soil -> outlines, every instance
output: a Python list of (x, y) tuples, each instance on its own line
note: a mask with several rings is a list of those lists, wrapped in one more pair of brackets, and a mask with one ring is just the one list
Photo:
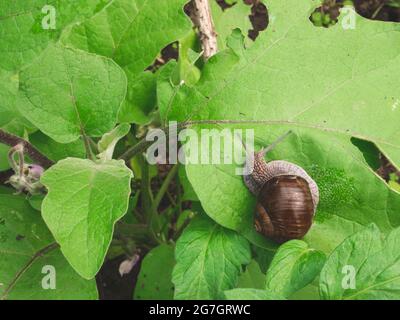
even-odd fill
[(139, 261), (129, 274), (127, 274), (121, 277), (119, 273), (119, 265), (127, 258), (124, 256), (120, 256), (114, 259), (106, 261), (102, 267), (96, 278), (97, 285), (99, 293), (99, 298), (102, 300), (132, 300), (137, 279), (140, 269), (141, 262)]

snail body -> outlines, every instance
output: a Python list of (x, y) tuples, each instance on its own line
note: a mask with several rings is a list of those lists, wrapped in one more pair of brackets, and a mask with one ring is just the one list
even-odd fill
[(253, 154), (252, 161), (253, 165), (253, 169), (251, 173), (244, 176), (244, 181), (249, 190), (257, 197), (257, 203), (254, 220), (256, 231), (273, 240), (280, 243), (293, 239), (300, 239), (307, 233), (311, 226), (319, 200), (319, 192), (318, 187), (314, 180), (310, 177), (304, 169), (297, 165), (283, 160), (273, 161), (267, 163), (264, 159), (265, 154), (272, 148), (270, 147)]

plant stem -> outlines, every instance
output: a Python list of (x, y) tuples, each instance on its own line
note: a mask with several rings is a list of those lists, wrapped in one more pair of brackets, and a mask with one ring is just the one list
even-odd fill
[(154, 229), (155, 224), (158, 230), (159, 225), (157, 212), (153, 208), (153, 200), (154, 202), (152, 191), (151, 191), (149, 171), (149, 166), (147, 162), (144, 157), (140, 157), (140, 164), (142, 169), (141, 190), (141, 194), (142, 206), (148, 227), (149, 232), (154, 241), (158, 243), (162, 243), (158, 236), (156, 231)]
[(24, 148), (25, 153), (37, 164), (41, 166), (46, 169), (54, 165), (54, 162), (47, 157), (43, 154), (36, 148), (27, 141), (15, 135), (8, 133), (1, 129), (0, 130), (0, 142), (7, 145), (11, 147), (15, 147), (20, 143)]
[(85, 133), (83, 129), (81, 129), (81, 133), (82, 137), (86, 152), (87, 158), (93, 161), (95, 160), (95, 156), (91, 148), (90, 136), (89, 138)]
[(89, 137), (90, 147), (91, 145), (91, 150), (95, 150), (93, 151), (97, 153), (100, 151), (98, 151), (98, 147), (96, 143), (93, 139)]
[(386, 3), (386, 1), (384, 0), (382, 2), (377, 8), (371, 17), (371, 19), (375, 19), (376, 17), (385, 5)]
[(152, 210), (156, 211), (162, 200), (168, 189), (170, 184), (174, 178), (177, 173), (179, 168), (179, 164), (175, 164), (171, 170), (169, 172), (162, 184), (153, 202), (152, 209)]
[(133, 158), (137, 155), (142, 152), (149, 146), (153, 143), (152, 141), (148, 141), (144, 138), (135, 145), (127, 150), (124, 154), (123, 154), (118, 158), (123, 160), (126, 162)]
[(217, 53), (218, 49), (217, 38), (211, 12), (211, 8), (208, 0), (193, 0), (194, 10), (192, 18), (194, 23), (198, 29), (200, 34), (200, 39), (204, 53), (203, 54), (204, 59), (206, 60)]

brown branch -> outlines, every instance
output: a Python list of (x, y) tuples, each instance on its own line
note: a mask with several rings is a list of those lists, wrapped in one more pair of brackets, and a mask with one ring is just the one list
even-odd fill
[(8, 133), (1, 129), (0, 130), (0, 142), (11, 147), (15, 147), (19, 144), (23, 145), (25, 153), (37, 164), (47, 169), (55, 163), (43, 154), (36, 148), (27, 141), (19, 137), (12, 134)]
[(193, 0), (193, 11), (192, 18), (194, 23), (198, 29), (200, 34), (200, 38), (202, 45), (203, 51), (203, 55), (206, 60), (212, 56), (217, 53), (218, 49), (217, 40), (217, 34), (215, 30), (210, 7), (209, 0)]

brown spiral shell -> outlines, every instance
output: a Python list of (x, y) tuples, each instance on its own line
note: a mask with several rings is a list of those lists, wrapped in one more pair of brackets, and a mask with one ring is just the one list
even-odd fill
[[(308, 232), (312, 224), (315, 213), (319, 200), (319, 192), (318, 187), (314, 180), (308, 175), (304, 169), (297, 165), (283, 160), (273, 161), (267, 163), (264, 159), (267, 148), (252, 155), (251, 161), (254, 169), (250, 174), (244, 176), (244, 181), (249, 190), (257, 197), (257, 203), (254, 221), (256, 230), (268, 238), (280, 243), (293, 239), (300, 239)], [(247, 169), (251, 168), (249, 159), (246, 163)]]
[(267, 237), (272, 239), (279, 243), (294, 239), (300, 239), (307, 233), (311, 226), (314, 214), (314, 206), (312, 196), (307, 181), (302, 177), (290, 175), (284, 175), (275, 177), (266, 182), (259, 193), (255, 216), (255, 222), (256, 230)]

